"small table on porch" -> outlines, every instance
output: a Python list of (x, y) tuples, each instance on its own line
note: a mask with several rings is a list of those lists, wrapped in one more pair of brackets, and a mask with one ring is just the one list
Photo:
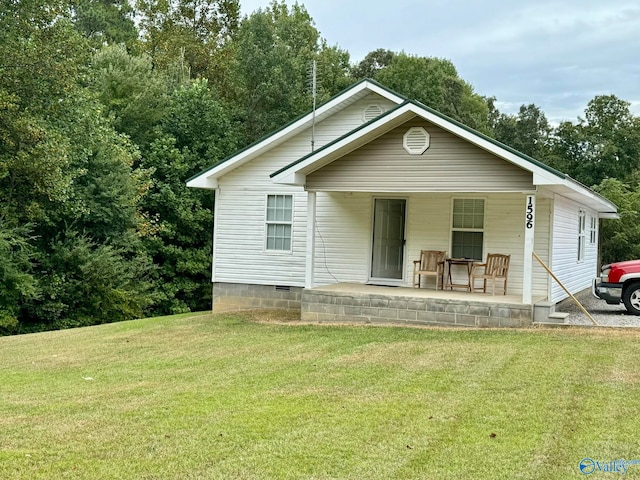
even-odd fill
[[(464, 258), (446, 258), (445, 260), (448, 266), (448, 270), (447, 281), (445, 287), (451, 290), (454, 288), (464, 288), (470, 292), (471, 290), (471, 273), (473, 265), (476, 260), (472, 259)], [(452, 279), (451, 268), (454, 265), (461, 265), (466, 266), (467, 276), (467, 283), (453, 283)]]

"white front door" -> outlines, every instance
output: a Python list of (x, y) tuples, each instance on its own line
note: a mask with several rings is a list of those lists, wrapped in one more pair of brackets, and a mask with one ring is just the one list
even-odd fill
[(404, 267), (405, 223), (406, 199), (374, 199), (374, 212), (371, 273), (371, 279), (402, 280)]

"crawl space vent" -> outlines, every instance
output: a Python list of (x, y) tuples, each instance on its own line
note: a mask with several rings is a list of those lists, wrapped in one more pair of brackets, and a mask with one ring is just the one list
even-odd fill
[(428, 149), (430, 144), (430, 134), (422, 127), (412, 127), (403, 135), (403, 147), (410, 155), (420, 155)]
[(368, 122), (374, 119), (383, 113), (382, 107), (380, 105), (376, 104), (371, 104), (365, 108), (363, 114), (363, 118), (365, 122)]

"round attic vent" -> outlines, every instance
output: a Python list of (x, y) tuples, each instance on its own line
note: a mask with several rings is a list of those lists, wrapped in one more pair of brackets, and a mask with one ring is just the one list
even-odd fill
[(428, 149), (430, 144), (430, 134), (422, 127), (412, 127), (403, 135), (403, 147), (410, 155), (420, 155)]
[(363, 118), (365, 122), (368, 122), (374, 119), (383, 113), (383, 110), (381, 106), (377, 104), (371, 104), (365, 108), (363, 114)]

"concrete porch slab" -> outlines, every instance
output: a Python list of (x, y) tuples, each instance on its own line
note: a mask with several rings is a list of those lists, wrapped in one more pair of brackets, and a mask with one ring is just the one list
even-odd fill
[[(498, 295), (492, 296), (491, 293), (476, 292), (472, 293), (460, 289), (454, 290), (438, 290), (425, 288), (397, 287), (365, 284), (349, 283), (337, 283), (332, 285), (317, 286), (310, 290), (318, 290), (347, 293), (349, 292), (370, 294), (428, 298), (457, 300), (507, 304), (522, 304), (522, 299), (521, 295)], [(533, 300), (534, 302), (541, 301), (542, 297)]]
[(532, 325), (533, 317), (533, 305), (523, 305), (520, 296), (512, 295), (503, 296), (480, 293), (471, 293), (463, 291), (417, 289), (402, 287), (392, 287), (346, 283), (341, 283), (302, 290), (302, 320), (318, 322), (348, 322), (409, 324), (488, 327), (520, 327)]

